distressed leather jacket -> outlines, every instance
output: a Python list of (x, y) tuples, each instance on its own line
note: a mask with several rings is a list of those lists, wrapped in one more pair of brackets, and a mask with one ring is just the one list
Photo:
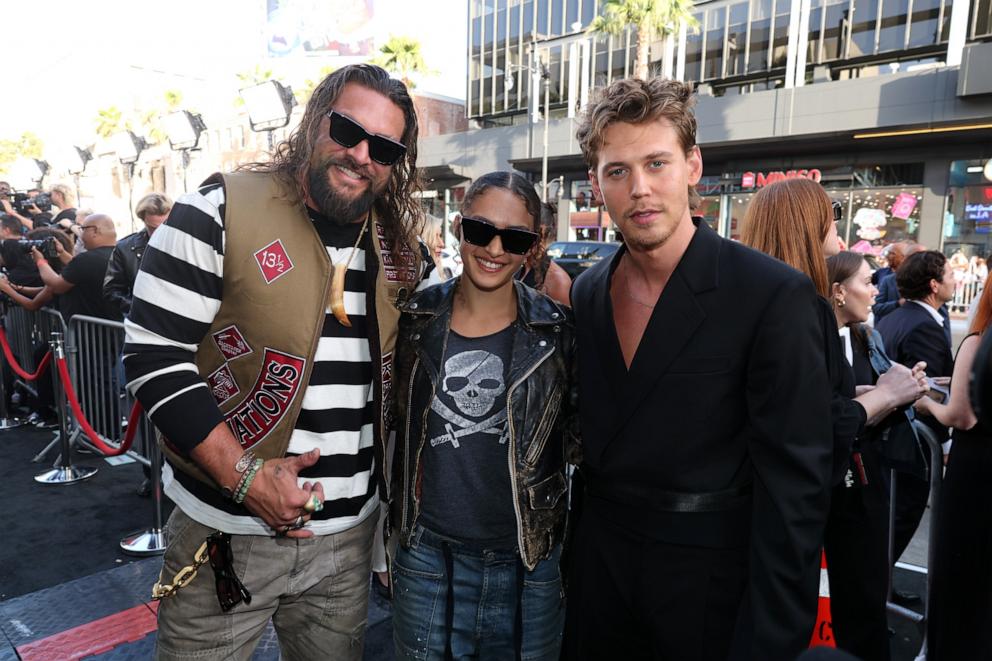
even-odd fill
[[(515, 281), (518, 311), (507, 391), (509, 450), (512, 460), (511, 478), (521, 560), (530, 571), (564, 539), (567, 501), (566, 459), (574, 463), (577, 454), (575, 378), (574, 326), (571, 312), (537, 291)], [(451, 321), (452, 301), (458, 278), (417, 293), (403, 308), (398, 337), (394, 388), (397, 440), (393, 462), (389, 528), (399, 534), (398, 542), (408, 546), (420, 509), (421, 456), (426, 440), (427, 415), (435, 394)]]

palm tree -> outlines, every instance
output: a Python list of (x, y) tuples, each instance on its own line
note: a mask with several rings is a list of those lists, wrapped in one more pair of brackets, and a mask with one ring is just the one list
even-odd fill
[(109, 107), (97, 110), (97, 116), (95, 119), (97, 135), (106, 139), (125, 128), (123, 118), (123, 114), (120, 109), (115, 106), (109, 106)]
[[(589, 26), (588, 32), (618, 36), (631, 26), (636, 27), (636, 55), (634, 77), (644, 79), (648, 78), (649, 68), (649, 44), (657, 37), (662, 37), (666, 43), (666, 51), (670, 51), (667, 45), (683, 24), (689, 29), (697, 29), (698, 21), (692, 16), (693, 0), (604, 0), (602, 14), (597, 16)], [(671, 67), (670, 58), (666, 58), (664, 75), (671, 76)]]
[(389, 40), (380, 48), (379, 55), (372, 59), (372, 62), (397, 75), (404, 84), (410, 89), (414, 88), (415, 84), (411, 79), (411, 74), (428, 75), (434, 73), (427, 67), (422, 55), (420, 43), (417, 39), (401, 36), (390, 36)]
[(316, 86), (336, 69), (331, 65), (325, 65), (320, 68), (315, 79), (307, 78), (301, 84), (293, 86), (294, 94), (299, 105), (304, 106), (308, 103), (311, 96)]

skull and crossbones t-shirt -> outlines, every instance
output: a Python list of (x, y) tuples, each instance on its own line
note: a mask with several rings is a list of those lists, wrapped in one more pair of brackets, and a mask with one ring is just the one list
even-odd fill
[(436, 391), (428, 416), (426, 440), (422, 456), (423, 466), (421, 523), (430, 530), (455, 539), (484, 543), (495, 549), (511, 549), (516, 547), (516, 526), (508, 461), (507, 374), (511, 360), (514, 329), (512, 325), (496, 334), (477, 338), (466, 338), (450, 331)]

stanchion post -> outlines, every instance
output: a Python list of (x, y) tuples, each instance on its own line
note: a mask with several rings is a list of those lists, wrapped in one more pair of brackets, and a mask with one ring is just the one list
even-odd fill
[(120, 547), (124, 553), (137, 556), (146, 556), (164, 553), (167, 541), (163, 526), (161, 476), (161, 451), (156, 441), (154, 433), (154, 427), (147, 414), (142, 415), (141, 424), (141, 432), (145, 448), (150, 464), (151, 494), (153, 509), (153, 527), (148, 529), (136, 532), (125, 537), (120, 542)]
[[(8, 367), (5, 361), (0, 361), (0, 431), (16, 428), (26, 424), (26, 421), (18, 418), (10, 417), (8, 413), (8, 402), (5, 385), (6, 385), (6, 376)], [(0, 328), (5, 329), (5, 320), (3, 316), (0, 316)], [(0, 308), (0, 312), (7, 312)]]
[(51, 375), (53, 382), (59, 420), (60, 447), (61, 451), (58, 464), (49, 470), (34, 477), (37, 482), (45, 484), (69, 484), (87, 479), (96, 474), (97, 469), (92, 467), (77, 467), (72, 465), (71, 456), (71, 447), (69, 435), (68, 413), (65, 400), (66, 396), (60, 380), (58, 365), (65, 357), (63, 334), (59, 332), (51, 332), (50, 348), (52, 355)]

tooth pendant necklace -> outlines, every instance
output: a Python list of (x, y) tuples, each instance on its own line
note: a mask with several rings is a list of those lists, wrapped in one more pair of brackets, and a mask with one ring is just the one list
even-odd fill
[(350, 328), (352, 324), (345, 311), (344, 300), (345, 277), (350, 264), (363, 237), (368, 224), (369, 216), (367, 215), (354, 245), (347, 260), (336, 264), (332, 264), (333, 271), (332, 276), (330, 298), (331, 310), (338, 322), (342, 325)]

